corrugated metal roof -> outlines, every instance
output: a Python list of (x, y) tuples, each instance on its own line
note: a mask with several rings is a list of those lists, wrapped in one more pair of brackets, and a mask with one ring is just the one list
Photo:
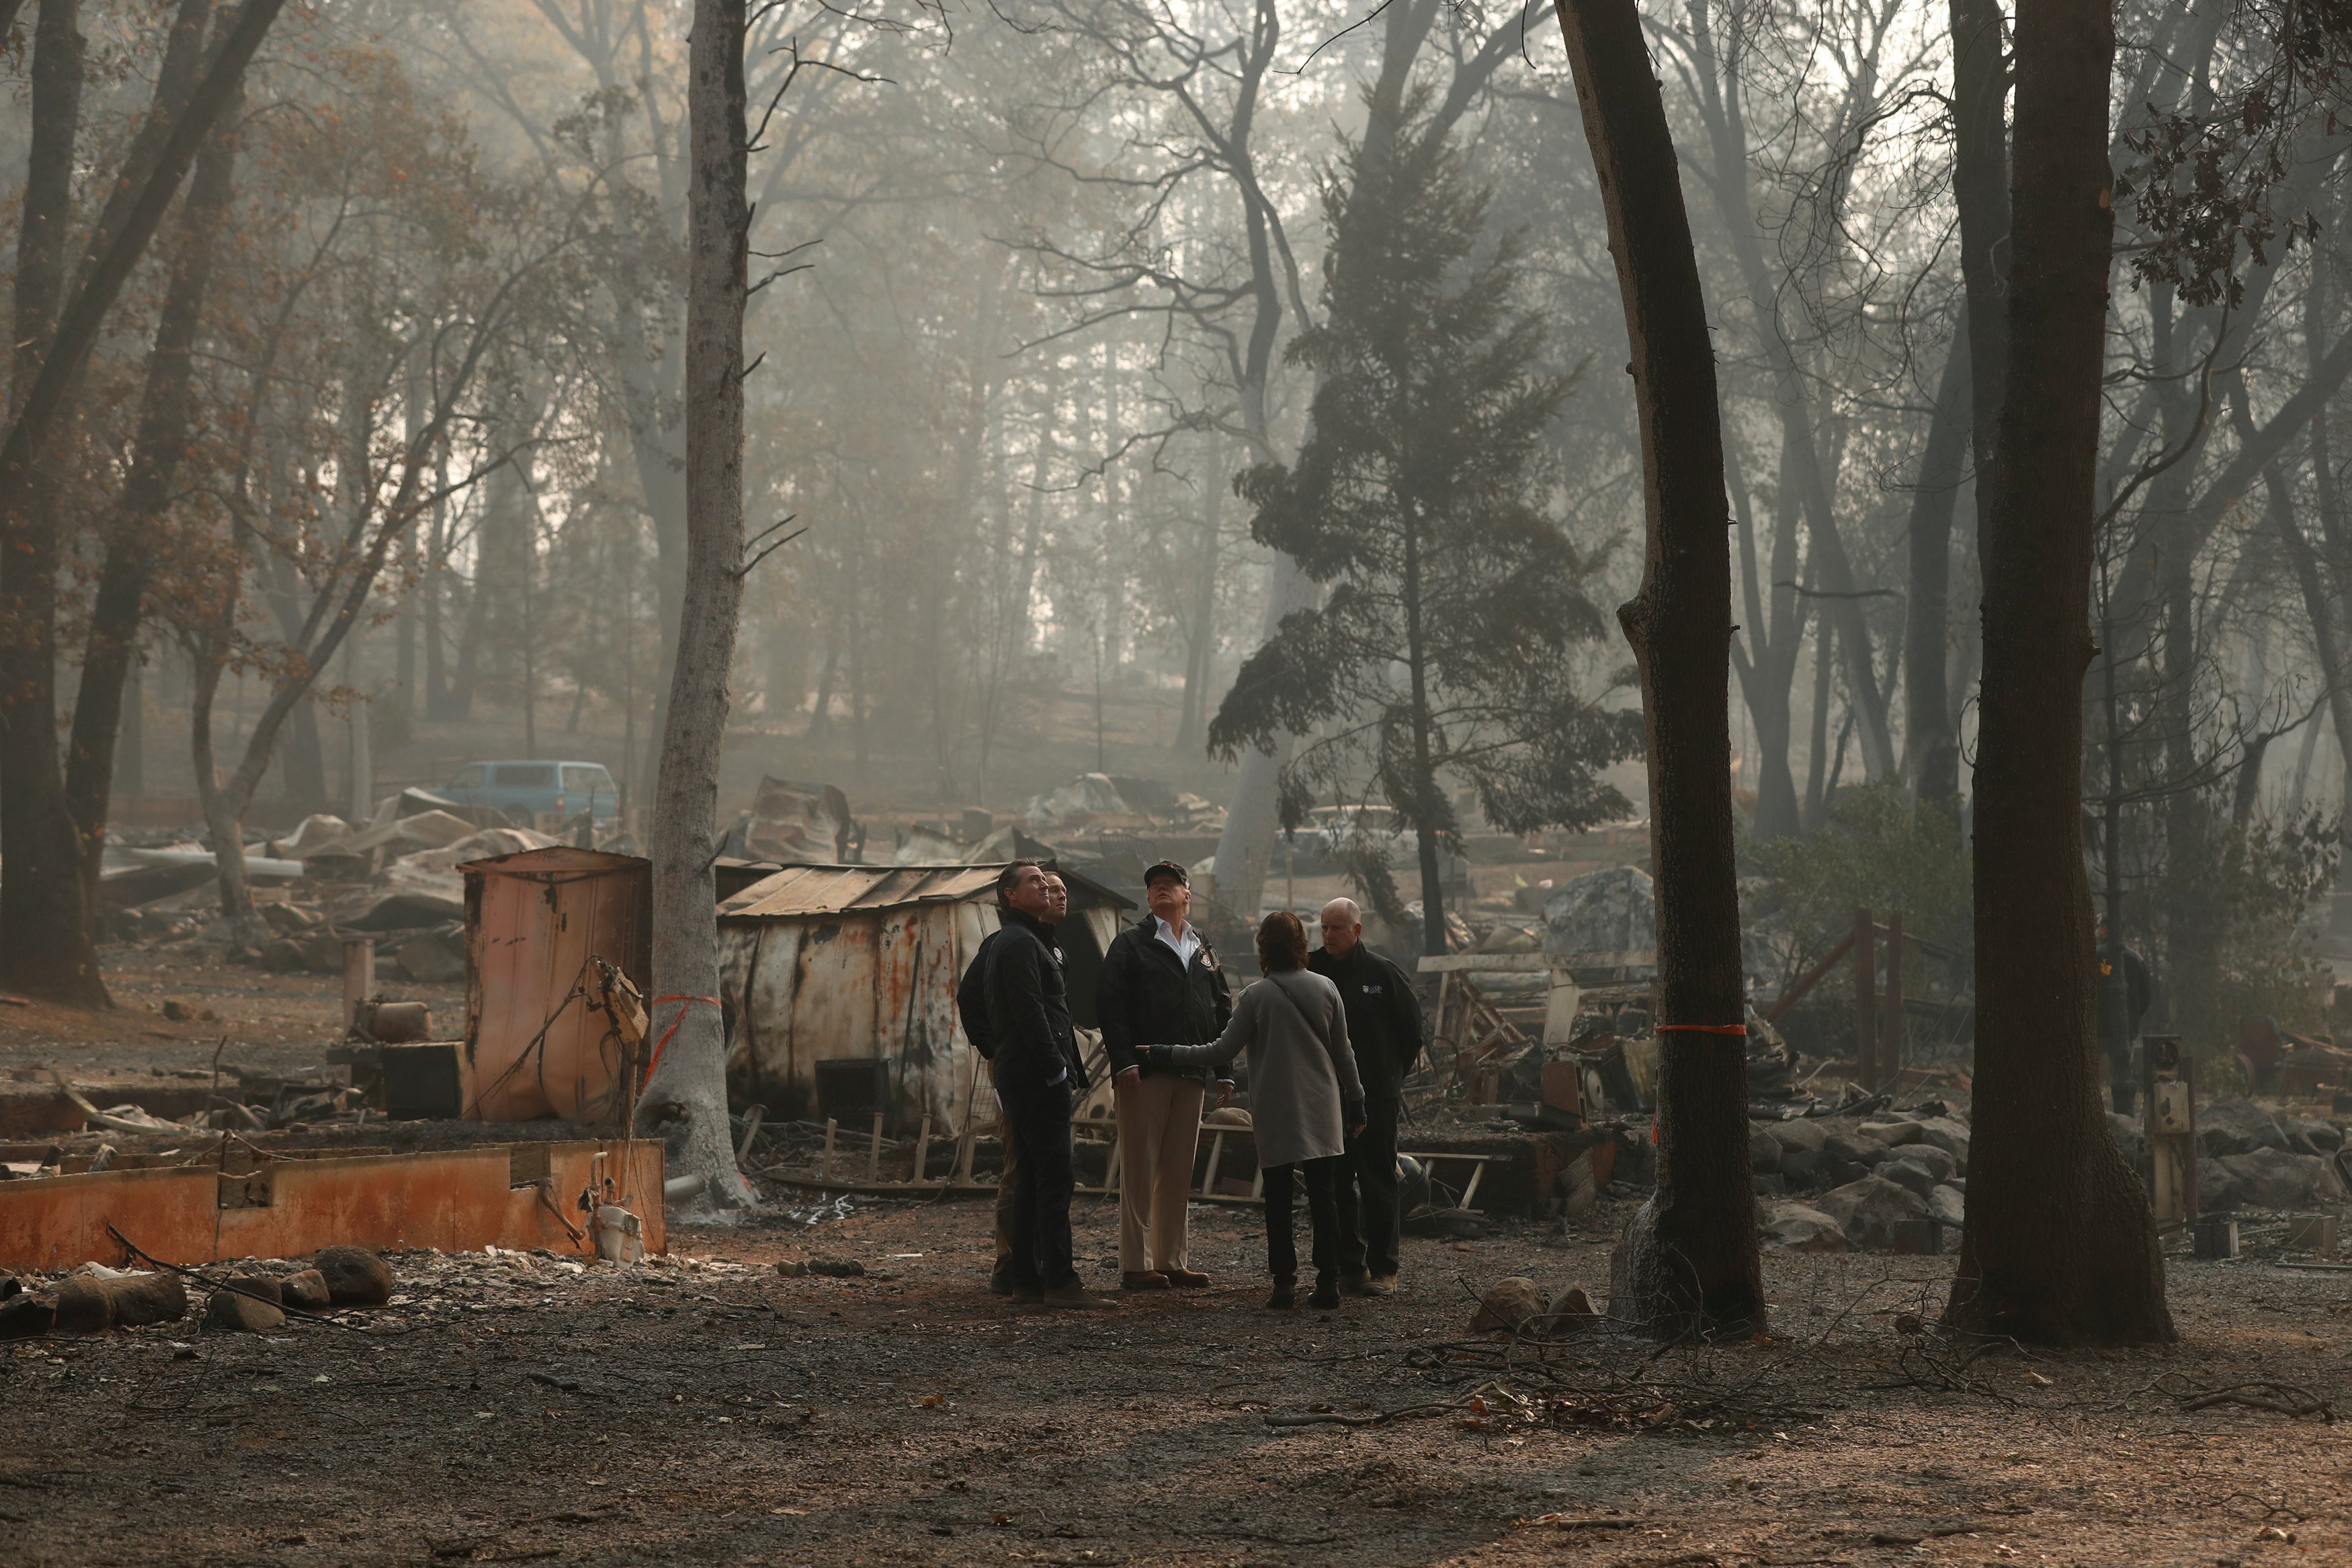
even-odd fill
[(992, 893), (998, 867), (961, 867), (813, 866), (789, 866), (745, 888), (718, 907), (719, 917), (782, 917), (880, 909), (922, 903), (956, 903)]
[[(1001, 864), (921, 866), (856, 866), (800, 865), (784, 867), (719, 904), (716, 914), (721, 918), (788, 918), (882, 909), (929, 903), (958, 903), (992, 895)], [(1100, 903), (1128, 909), (1132, 902), (1065, 869), (1059, 873), (1079, 897), (1073, 904)]]

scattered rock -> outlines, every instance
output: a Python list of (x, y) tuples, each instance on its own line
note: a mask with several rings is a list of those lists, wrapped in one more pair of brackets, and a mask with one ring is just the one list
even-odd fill
[(1947, 1183), (1934, 1187), (1927, 1196), (1929, 1216), (1956, 1229), (1965, 1226), (1965, 1193), (1960, 1189)]
[(1898, 1162), (1914, 1165), (1925, 1169), (1938, 1182), (1948, 1180), (1959, 1171), (1960, 1162), (1940, 1146), (1927, 1142), (1906, 1146), (1898, 1151), (1891, 1161), (1882, 1163), (1878, 1173), (1887, 1175), (1886, 1166)]
[(2254, 1207), (2281, 1209), (2336, 1205), (2346, 1197), (2345, 1186), (2329, 1161), (2315, 1155), (2295, 1154), (2281, 1149), (2263, 1147), (2200, 1163), (2200, 1173), (2207, 1164), (2221, 1166), (2243, 1185), (2247, 1201)]
[(1874, 1138), (1889, 1149), (1920, 1142), (1923, 1135), (1921, 1123), (1909, 1121), (1863, 1123), (1857, 1130), (1864, 1136)]
[(1799, 1150), (1818, 1153), (1822, 1150), (1828, 1132), (1819, 1122), (1801, 1118), (1769, 1124), (1770, 1134), (1782, 1150), (1784, 1156)]
[(1925, 1197), (1896, 1182), (1874, 1175), (1823, 1194), (1816, 1206), (1833, 1220), (1855, 1247), (1865, 1250), (1891, 1250), (1894, 1244), (1894, 1226), (1898, 1220), (1926, 1218), (1928, 1209)]
[(2344, 1146), (2344, 1134), (2341, 1129), (2326, 1122), (2306, 1117), (2282, 1115), (2278, 1119), (2283, 1131), (2286, 1134), (2290, 1149), (2300, 1152), (2330, 1156)]
[(795, 1279), (807, 1277), (810, 1272), (808, 1265), (803, 1261), (793, 1260), (780, 1260), (773, 1265), (774, 1272), (780, 1277)]
[(1528, 1321), (1545, 1313), (1548, 1306), (1538, 1286), (1531, 1280), (1519, 1277), (1502, 1279), (1487, 1289), (1469, 1323), (1471, 1333), (1498, 1331), (1517, 1333)]
[(1895, 1182), (1925, 1199), (1937, 1184), (1937, 1175), (1923, 1166), (1906, 1159), (1888, 1159), (1875, 1167), (1874, 1175), (1879, 1179)]
[(1828, 1164), (1826, 1156), (1818, 1151), (1798, 1149), (1784, 1153), (1779, 1172), (1790, 1190), (1807, 1190), (1822, 1185)]
[(1538, 1326), (1541, 1332), (1556, 1334), (1580, 1333), (1596, 1325), (1601, 1318), (1592, 1306), (1586, 1290), (1580, 1284), (1570, 1284), (1553, 1298)]
[(362, 1248), (338, 1246), (320, 1249), (315, 1260), (316, 1271), (322, 1276), (334, 1306), (377, 1306), (388, 1302), (394, 1284), (390, 1266), (378, 1254)]
[(1785, 1195), (1789, 1189), (1785, 1178), (1778, 1171), (1754, 1174), (1751, 1178), (1752, 1190), (1759, 1197), (1777, 1197)]
[[(213, 1291), (200, 1326), (204, 1333), (270, 1333), (283, 1328), (287, 1320), (280, 1307), (226, 1289)], [(267, 1293), (263, 1287), (273, 1286), (276, 1281), (251, 1277), (232, 1278), (231, 1284), (260, 1293)]]
[(165, 999), (161, 1006), (161, 1014), (167, 1021), (190, 1021), (194, 1018), (194, 1010), (177, 999)]
[(2233, 1156), (2259, 1149), (2287, 1149), (2288, 1136), (2270, 1112), (2244, 1098), (2216, 1100), (2196, 1108), (2198, 1135), (2205, 1154)]
[(282, 1303), (310, 1312), (323, 1312), (332, 1304), (331, 1294), (320, 1270), (314, 1268), (286, 1276), (279, 1281)]
[(2199, 1207), (2200, 1214), (2222, 1214), (2251, 1203), (2250, 1187), (2244, 1179), (2224, 1166), (2222, 1157), (2206, 1157), (2198, 1162)]
[(806, 1263), (807, 1273), (832, 1278), (854, 1278), (865, 1276), (866, 1270), (862, 1263), (856, 1260), (835, 1255), (818, 1255), (809, 1259)]
[(1772, 1134), (1759, 1127), (1750, 1126), (1751, 1170), (1759, 1175), (1779, 1171), (1783, 1156), (1783, 1151)]
[(1969, 1131), (1965, 1124), (1950, 1117), (1933, 1117), (1916, 1124), (1919, 1134), (1913, 1145), (1924, 1145), (1939, 1148), (1953, 1157), (1960, 1168), (1965, 1169), (1968, 1161), (1970, 1137)]
[(1842, 1252), (1851, 1250), (1853, 1246), (1837, 1221), (1818, 1208), (1793, 1202), (1780, 1202), (1769, 1205), (1761, 1229), (1761, 1239), (1764, 1246), (1779, 1250), (1807, 1252)]
[(1893, 1151), (1889, 1145), (1873, 1137), (1859, 1136), (1852, 1132), (1832, 1132), (1825, 1136), (1822, 1152), (1833, 1160), (1871, 1167), (1890, 1155)]

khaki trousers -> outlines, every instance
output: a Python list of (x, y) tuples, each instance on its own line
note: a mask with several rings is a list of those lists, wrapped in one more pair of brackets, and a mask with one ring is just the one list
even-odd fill
[(1200, 1082), (1166, 1075), (1147, 1075), (1119, 1083), (1115, 1094), (1120, 1153), (1120, 1268), (1126, 1274), (1185, 1268), (1188, 1205), (1205, 1088)]

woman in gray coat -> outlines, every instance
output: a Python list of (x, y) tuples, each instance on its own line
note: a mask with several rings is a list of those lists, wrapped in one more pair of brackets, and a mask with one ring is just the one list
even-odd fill
[(1267, 1306), (1280, 1310), (1294, 1307), (1297, 1262), (1293, 1227), (1293, 1187), (1303, 1178), (1309, 1207), (1318, 1283), (1308, 1303), (1320, 1310), (1338, 1307), (1338, 1271), (1346, 1263), (1361, 1267), (1362, 1239), (1343, 1235), (1334, 1186), (1346, 1135), (1364, 1125), (1364, 1099), (1339, 992), (1329, 980), (1307, 969), (1306, 933), (1295, 914), (1280, 910), (1265, 918), (1255, 938), (1264, 978), (1244, 990), (1220, 1039), (1209, 1044), (1150, 1047), (1156, 1063), (1177, 1066), (1222, 1065), (1246, 1049), (1249, 1053), (1250, 1106), (1263, 1186), (1269, 1266), (1276, 1286)]

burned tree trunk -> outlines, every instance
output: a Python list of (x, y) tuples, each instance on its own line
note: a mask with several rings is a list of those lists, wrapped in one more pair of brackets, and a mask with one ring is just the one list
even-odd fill
[[(0, 470), (0, 983), (59, 1000), (94, 1008), (110, 1005), (81, 908), (82, 882), (74, 823), (65, 810), (58, 752), (56, 694), (59, 485), (52, 467), (54, 442), (26, 449), (12, 471)], [(33, 26), (29, 136), (14, 289), (14, 358), (10, 410), (19, 425), (44, 377), (63, 301), (84, 63), (77, 0), (42, 0)]]
[(1643, 586), (1619, 615), (1639, 665), (1644, 701), (1656, 908), (1660, 1060), (1657, 1191), (1631, 1221), (1612, 1262), (1611, 1313), (1667, 1336), (1759, 1332), (1764, 1325), (1746, 1103), (1742, 972), (1733, 842), (1727, 678), (1731, 634), (1730, 540), (1713, 347), (1672, 140), (1633, 0), (1556, 0), (1595, 162), (1624, 308), (1642, 442), (1647, 540)]
[(196, 85), (176, 109), (162, 88), (134, 148), (125, 181), (105, 205), (70, 299), (65, 297), (63, 253), (83, 67), (74, 0), (45, 0), (36, 24), (33, 113), (16, 290), (16, 358), (10, 422), (0, 452), (0, 983), (80, 1006), (109, 1005), (83, 906), (82, 844), (68, 800), (57, 747), (58, 576), (63, 559), (50, 465), (70, 422), (80, 379), (111, 308), (284, 0), (249, 0), (211, 51)]
[(728, 1114), (712, 863), (719, 768), (728, 711), (728, 681), (740, 615), (742, 563), (743, 320), (748, 286), (744, 44), (746, 0), (697, 0), (690, 38), (689, 271), (686, 377), (688, 558), (684, 603), (664, 725), (651, 834), (654, 868), (654, 1025), (666, 1042), (640, 1113), (686, 1124), (678, 1173), (703, 1176), (710, 1200), (721, 1207), (749, 1207), (756, 1199), (737, 1169)]
[(210, 279), (215, 244), (233, 193), (236, 140), (236, 99), (223, 114), (226, 121), (202, 152), (181, 221), (182, 237), (153, 339), (131, 465), (120, 499), (91, 609), (66, 764), (65, 786), (68, 807), (81, 834), (87, 911), (94, 911), (126, 689), (135, 668), (146, 594), (194, 414), (194, 351)]
[(2081, 846), (2082, 679), (2091, 656), (2090, 585), (2113, 217), (2107, 116), (2115, 31), (2105, 0), (2022, 0), (2017, 15), (2014, 214), (2008, 354), (1990, 528), (1982, 539), (1984, 647), (1974, 841), (1977, 976), (1976, 1122), (1963, 1247), (1946, 1315), (1955, 1328), (2046, 1343), (2122, 1343), (2172, 1340), (2160, 1253), (2147, 1198), (2106, 1128), (2094, 1053), (2093, 915)]
[(1906, 711), (1906, 769), (1922, 800), (1937, 803), (1957, 814), (1960, 738), (1948, 703), (1948, 648), (1950, 532), (1969, 443), (1965, 428), (1969, 342), (1964, 334), (1948, 354), (1920, 465), (1908, 527), (1909, 598), (1904, 661)]

